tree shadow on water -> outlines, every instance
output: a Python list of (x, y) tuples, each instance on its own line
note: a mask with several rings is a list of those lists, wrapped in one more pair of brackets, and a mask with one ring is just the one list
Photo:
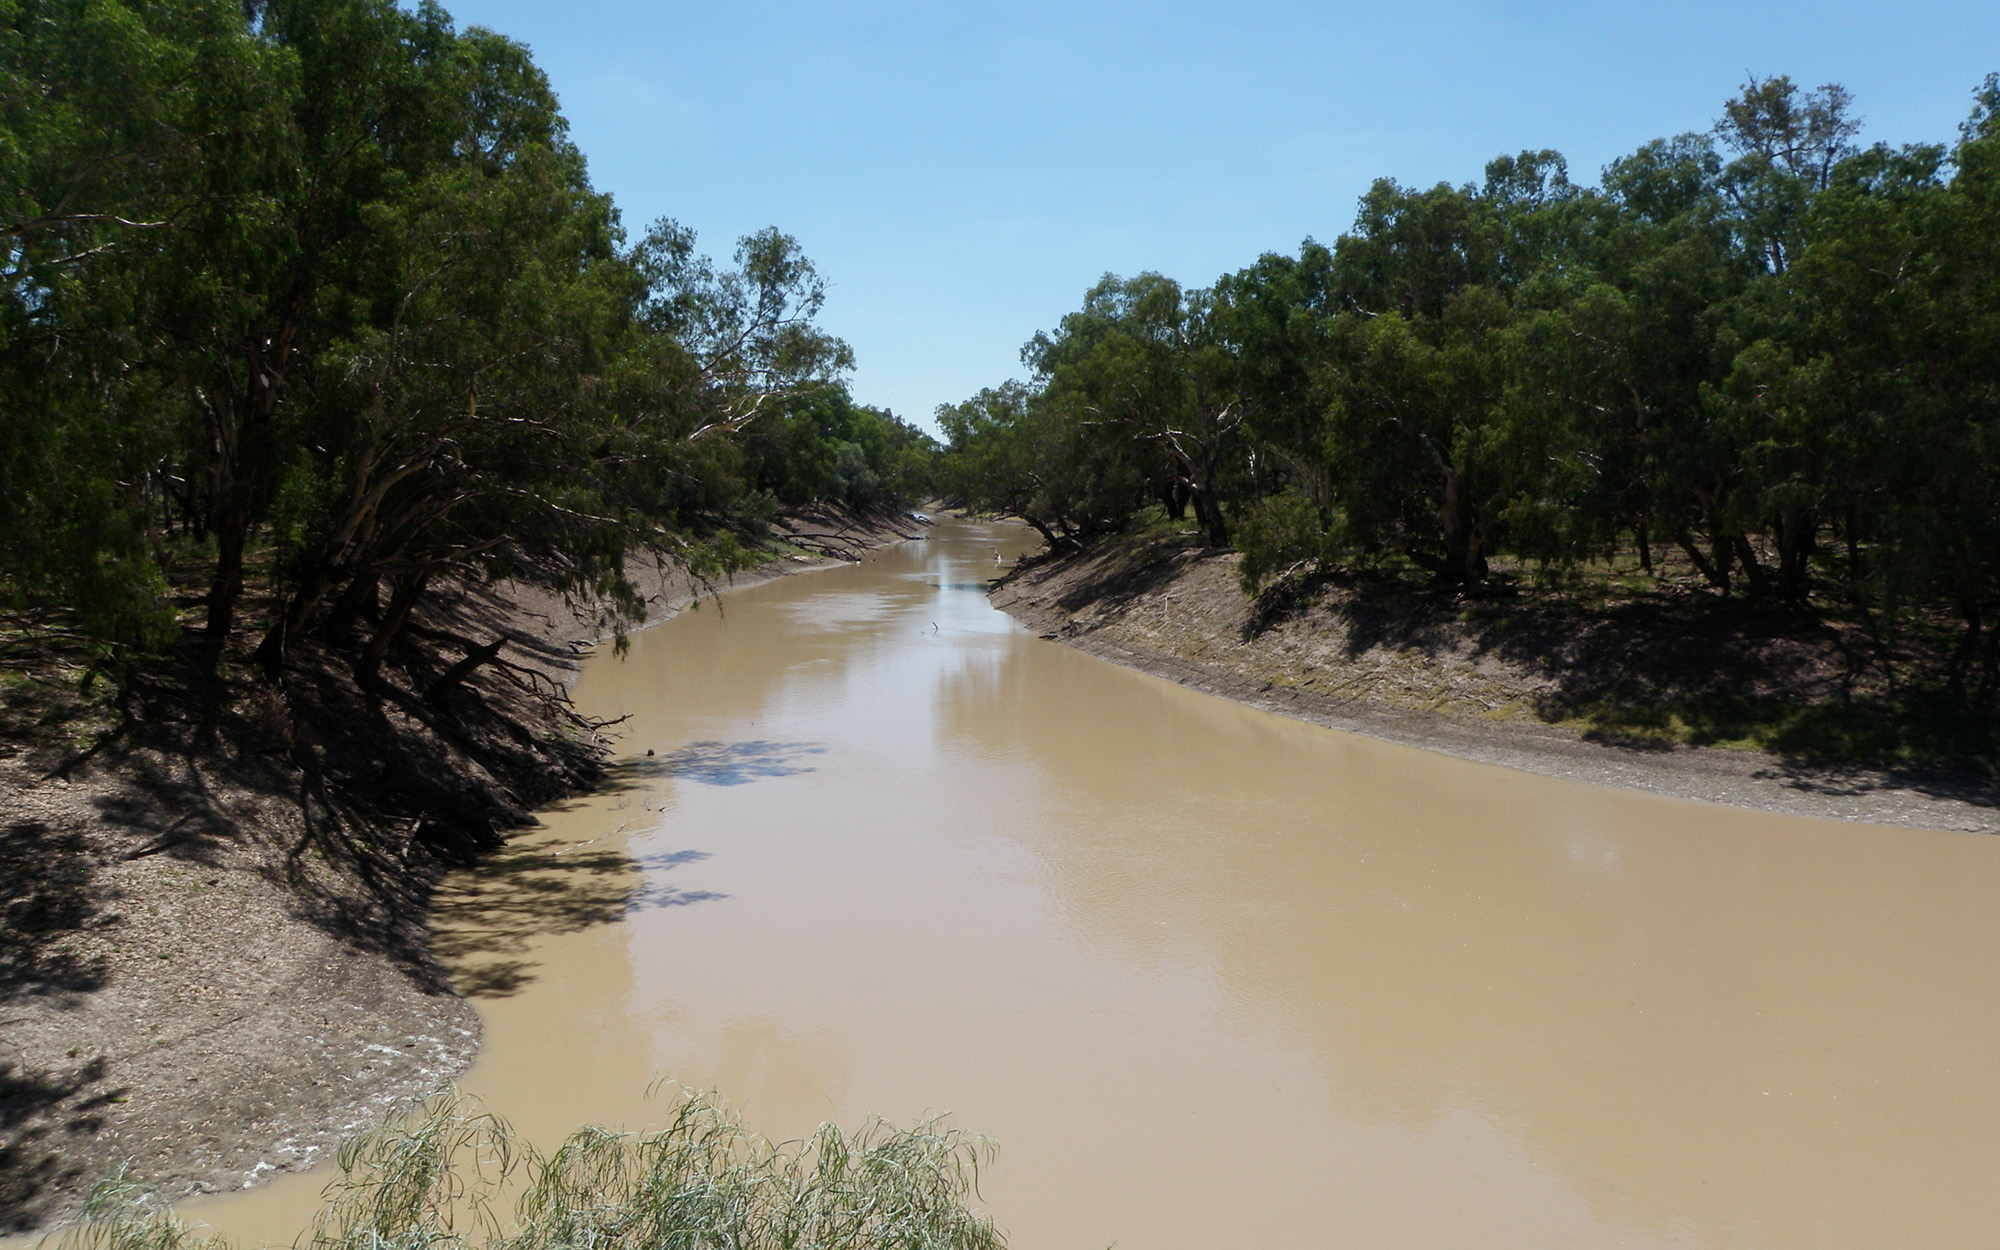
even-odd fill
[(720, 900), (728, 896), (714, 891), (682, 890), (660, 877), (678, 867), (707, 858), (706, 852), (684, 851), (638, 857), (586, 843), (566, 845), (509, 846), (440, 887), (433, 904), (432, 951), (449, 970), (456, 989), (468, 998), (513, 996), (538, 978), (541, 962), (531, 957), (540, 939), (620, 921), (638, 911)]
[(754, 740), (740, 742), (698, 741), (666, 754), (620, 761), (607, 767), (607, 784), (628, 789), (652, 780), (665, 778), (715, 786), (737, 786), (768, 778), (799, 775), (816, 771), (803, 757), (826, 754), (827, 746), (819, 743)]
[(728, 895), (717, 891), (680, 889), (672, 883), (661, 879), (662, 875), (683, 864), (694, 863), (710, 858), (707, 852), (687, 850), (639, 857), (635, 861), (644, 875), (644, 882), (628, 902), (627, 914), (727, 899)]
[[(468, 997), (505, 997), (519, 992), (542, 974), (532, 951), (542, 938), (617, 922), (641, 911), (718, 901), (728, 896), (714, 891), (681, 889), (669, 878), (676, 869), (708, 858), (706, 851), (686, 850), (635, 856), (593, 839), (561, 846), (542, 839), (524, 839), (503, 847), (440, 885), (432, 902), (432, 952), (449, 971), (456, 989)], [(803, 758), (826, 752), (824, 744), (754, 740), (734, 743), (702, 740), (667, 754), (619, 761), (607, 767), (600, 790), (639, 791), (666, 779), (727, 787), (815, 771)]]

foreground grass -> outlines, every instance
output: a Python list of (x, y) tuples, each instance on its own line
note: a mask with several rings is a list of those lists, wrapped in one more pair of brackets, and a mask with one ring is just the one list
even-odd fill
[[(1006, 1243), (989, 1218), (966, 1205), (992, 1143), (928, 1122), (901, 1131), (878, 1121), (851, 1135), (828, 1123), (803, 1142), (775, 1144), (747, 1131), (725, 1105), (711, 1095), (683, 1093), (666, 1128), (636, 1135), (583, 1127), (547, 1157), (520, 1142), (504, 1122), (452, 1091), (432, 1099), (414, 1114), (354, 1140), (339, 1155), (341, 1174), (325, 1191), (325, 1205), (301, 1243), (308, 1250), (780, 1250), (998, 1250)], [(226, 1240), (196, 1231), (121, 1177), (96, 1189), (81, 1221), (60, 1236), (59, 1250), (226, 1250)], [(501, 1193), (520, 1192), (511, 1221), (494, 1210)]]

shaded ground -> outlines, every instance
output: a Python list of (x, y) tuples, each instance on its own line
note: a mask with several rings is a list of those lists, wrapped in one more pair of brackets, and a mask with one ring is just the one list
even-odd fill
[(1912, 696), (1909, 680), (1932, 657), (1914, 643), (1888, 648), (1853, 628), (1784, 608), (1725, 600), (1675, 587), (1519, 595), (1499, 586), (1470, 596), (1394, 578), (1347, 575), (1292, 582), (1251, 600), (1237, 584), (1238, 558), (1154, 533), (1127, 535), (1075, 556), (1026, 561), (993, 589), (993, 602), (1045, 636), (1178, 682), (1324, 724), (1530, 771), (1738, 805), (1899, 824), (2000, 832), (2000, 796), (1992, 726)]
[(69, 1209), (82, 1189), (120, 1162), (172, 1194), (230, 1188), (317, 1159), (337, 1140), (463, 1070), (477, 1044), (477, 1017), (429, 973), (420, 917), (428, 860), (402, 872), (382, 849), (319, 836), (306, 798), (284, 792), (282, 772), (258, 756), (168, 752), (150, 743), (106, 751), (65, 780), (50, 776), (40, 753), (26, 750), (0, 763), (8, 811), (0, 836), (8, 935), (0, 1008), (0, 1229), (21, 1232)]
[[(478, 1017), (438, 973), (428, 926), (434, 888), (446, 869), (499, 846), (531, 809), (601, 780), (601, 727), (576, 718), (566, 699), (582, 650), (605, 633), (600, 613), (523, 583), (468, 586), (431, 610), (385, 669), (393, 690), (422, 690), (469, 652), (499, 640), (498, 658), (438, 702), (362, 692), (342, 654), (302, 649), (280, 689), (245, 679), (202, 698), (170, 660), (140, 672), (123, 692), (87, 687), (60, 647), (29, 647), (19, 631), (0, 644), (0, 1234), (30, 1231), (70, 1212), (90, 1185), (122, 1163), (166, 1197), (239, 1187), (324, 1159), (344, 1138), (460, 1074), (478, 1047)], [(905, 517), (861, 519), (828, 513), (790, 519), (774, 558), (737, 586), (844, 558), (917, 531)], [(622, 860), (547, 890), (532, 870), (515, 874), (515, 911), (523, 925), (606, 923), (630, 907)], [(784, 743), (733, 753), (694, 743), (657, 766), (726, 772), (776, 768)], [(645, 582), (650, 621), (667, 618), (712, 588), (658, 569)]]

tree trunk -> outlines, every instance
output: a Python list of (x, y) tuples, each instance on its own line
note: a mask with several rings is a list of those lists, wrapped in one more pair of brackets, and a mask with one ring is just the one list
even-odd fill
[(1647, 521), (1642, 517), (1635, 525), (1635, 533), (1636, 545), (1642, 570), (1649, 576), (1653, 575), (1654, 569), (1649, 537)]
[(214, 671), (233, 626), (235, 608), (243, 588), (243, 559), (248, 527), (248, 508), (232, 506), (217, 518), (215, 527), (218, 544), (217, 560), (208, 598), (208, 608), (202, 648), (202, 663), (210, 673)]
[(1710, 586), (1727, 593), (1730, 587), (1727, 567), (1713, 565), (1702, 553), (1691, 535), (1685, 529), (1676, 533), (1676, 543), (1684, 552)]
[(364, 615), (371, 620), (380, 620), (380, 577), (370, 568), (352, 578), (335, 603), (327, 629), (327, 636), (337, 645), (345, 643), (357, 619)]
[(507, 639), (503, 634), (486, 645), (476, 648), (435, 681), (422, 695), (424, 701), (434, 705), (442, 701), (445, 695), (462, 683), (481, 666), (497, 658)]
[(302, 633), (328, 594), (338, 584), (339, 574), (329, 566), (321, 565), (310, 572), (301, 582), (267, 631), (256, 652), (256, 659), (267, 680), (277, 682), (286, 664), (290, 642)]
[(1198, 521), (1204, 532), (1209, 545), (1218, 548), (1226, 548), (1229, 544), (1229, 530), (1218, 501), (1211, 492), (1203, 487), (1196, 487), (1191, 492), (1191, 499)]
[(1719, 587), (1726, 595), (1732, 588), (1732, 570), (1734, 559), (1734, 549), (1720, 521), (1710, 520), (1710, 543), (1714, 568), (1719, 579)]
[(294, 292), (288, 318), (269, 339), (255, 333), (243, 359), (245, 391), (227, 396), (210, 413), (218, 450), (218, 486), (216, 500), (218, 551), (216, 574), (211, 587), (202, 658), (212, 674), (233, 627), (235, 610), (243, 589), (243, 558), (254, 511), (263, 482), (262, 470), (269, 458), (282, 373), (303, 304), (303, 293)]
[(1015, 512), (1011, 514), (1027, 523), (1041, 535), (1049, 551), (1053, 553), (1074, 545), (1072, 541), (1058, 534), (1044, 521), (1021, 512)]
[(1162, 438), (1157, 440), (1180, 470), (1179, 476), (1197, 521), (1209, 546), (1225, 549), (1229, 544), (1229, 530), (1218, 499), (1212, 489), (1215, 473), (1215, 455), (1211, 448), (1197, 446), (1199, 460), (1175, 438)]
[(1444, 554), (1441, 572), (1444, 579), (1455, 584), (1466, 584), (1484, 580), (1488, 568), (1472, 507), (1464, 483), (1464, 471), (1454, 467), (1446, 470), (1444, 500), (1438, 512), (1443, 538)]
[(1744, 533), (1739, 531), (1731, 534), (1729, 542), (1743, 568), (1750, 595), (1759, 598), (1767, 596), (1771, 589), (1770, 579), (1758, 560), (1755, 552)]
[(1778, 578), (1778, 593), (1788, 599), (1802, 599), (1805, 595), (1812, 557), (1816, 549), (1818, 518), (1805, 508), (1790, 508), (1777, 519), (1780, 562)]
[(401, 634), (412, 610), (427, 585), (430, 575), (429, 569), (406, 575), (399, 580), (389, 606), (368, 645), (356, 662), (354, 672), (358, 684), (369, 690), (378, 690), (380, 686), (379, 668), (389, 648)]
[(1977, 699), (1981, 704), (1990, 704), (1996, 696), (1996, 682), (2000, 682), (2000, 629), (1988, 630), (1981, 668), (1981, 676), (1978, 688)]
[(1855, 504), (1850, 499), (1846, 508), (1845, 534), (1847, 550), (1847, 579), (1851, 586), (1858, 584), (1859, 574), (1859, 541), (1857, 511)]
[(1982, 606), (1976, 593), (1962, 592), (1959, 597), (1959, 613), (1967, 626), (1951, 661), (1947, 689), (1953, 694), (1962, 696), (1965, 686), (1965, 678), (1973, 660), (1979, 655), (1983, 623)]

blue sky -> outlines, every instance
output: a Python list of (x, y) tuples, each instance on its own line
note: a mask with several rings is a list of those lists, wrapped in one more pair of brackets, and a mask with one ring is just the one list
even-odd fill
[(1787, 74), (1806, 87), (1836, 80), (1853, 91), (1867, 142), (1947, 141), (1970, 108), (1972, 88), (2000, 65), (2000, 0), (1919, 0), (1903, 5), (1832, 2), (1297, 4), (971, 3), (538, 3), (464, 0), (446, 5), (462, 24), (486, 25), (526, 43), (551, 78), (598, 186), (613, 193), (632, 231), (663, 215), (697, 229), (704, 249), (725, 260), (737, 237), (770, 224), (798, 237), (830, 286), (824, 324), (856, 349), (855, 396), (928, 426), (933, 408), (1020, 373), (1018, 349), (1036, 330), (1052, 326), (1102, 273), (1156, 270), (1195, 286), (1311, 236), (1330, 241), (1351, 224), (1356, 198), (1380, 175), (1411, 185), (1475, 181), (1492, 155), (1548, 146), (1564, 153), (1578, 182), (1650, 138), (1709, 126), (1748, 74)]

